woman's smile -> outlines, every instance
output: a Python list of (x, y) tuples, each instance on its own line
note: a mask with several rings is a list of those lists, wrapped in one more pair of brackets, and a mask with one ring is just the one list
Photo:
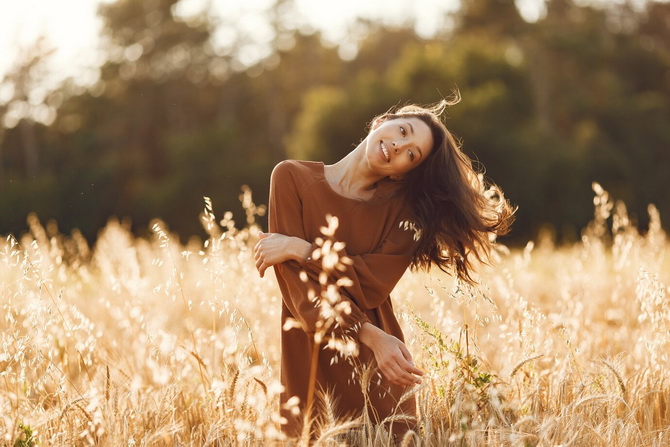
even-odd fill
[(390, 155), (388, 150), (385, 145), (383, 141), (381, 141), (380, 144), (380, 148), (382, 155), (383, 159), (388, 163), (390, 162)]

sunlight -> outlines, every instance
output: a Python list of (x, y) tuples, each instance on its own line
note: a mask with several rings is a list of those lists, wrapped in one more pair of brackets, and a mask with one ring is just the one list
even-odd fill
[(96, 15), (97, 7), (101, 0), (64, 0), (57, 2), (46, 0), (24, 0), (20, 2), (3, 0), (0, 10), (0, 74), (6, 72), (16, 59), (20, 52), (33, 45), (40, 36), (44, 37), (46, 46), (55, 49), (51, 66), (53, 71), (63, 77), (80, 73), (82, 69), (95, 63), (95, 49), (101, 24)]
[(400, 25), (416, 21), (416, 31), (424, 37), (431, 35), (440, 30), (443, 25), (442, 18), (446, 12), (455, 10), (460, 3), (455, 0), (444, 1), (436, 0), (419, 0), (412, 2), (408, 2), (401, 0), (376, 0), (363, 2), (356, 0), (345, 0), (325, 3), (306, 0), (296, 0), (299, 9), (305, 16), (309, 22), (315, 24), (324, 31), (324, 37), (328, 40), (334, 42), (345, 39), (349, 31), (347, 25), (357, 17), (364, 19), (376, 21), (388, 25)]
[[(102, 24), (97, 15), (98, 4), (115, 0), (64, 0), (57, 2), (46, 0), (26, 0), (20, 1), (0, 0), (0, 76), (9, 70), (20, 54), (42, 37), (47, 48), (55, 49), (49, 65), (52, 76), (48, 83), (55, 85), (66, 78), (75, 76), (81, 85), (94, 84), (96, 75), (90, 72), (102, 63), (96, 49)], [(326, 42), (339, 46), (340, 57), (351, 60), (357, 53), (357, 42), (366, 31), (366, 27), (356, 26), (356, 19), (389, 26), (413, 25), (418, 36), (427, 38), (450, 27), (451, 23), (448, 14), (457, 10), (460, 4), (460, 0), (418, 0), (411, 2), (403, 0), (342, 0), (338, 2), (318, 2), (310, 0), (295, 0), (291, 15), (295, 19), (293, 26), (303, 30), (320, 30)], [(271, 0), (257, 0), (210, 2), (206, 0), (182, 0), (175, 7), (176, 14), (185, 17), (194, 16), (208, 8), (219, 18), (233, 19), (240, 29), (231, 31), (223, 26), (213, 34), (216, 46), (229, 48), (241, 32), (261, 45), (246, 52), (245, 65), (250, 65), (268, 55), (259, 49), (276, 38), (259, 15), (271, 9), (275, 3)], [(516, 0), (516, 5), (524, 19), (531, 22), (541, 19), (546, 13), (545, 0)], [(581, 0), (576, 3), (601, 6), (612, 0)], [(633, 0), (631, 4), (640, 5), (648, 0)]]
[[(46, 45), (55, 49), (51, 64), (52, 70), (61, 79), (80, 73), (83, 69), (96, 65), (96, 47), (98, 43), (101, 21), (96, 15), (98, 5), (105, 0), (65, 0), (58, 2), (46, 0), (26, 0), (19, 2), (2, 1), (0, 19), (0, 73), (6, 72), (23, 49), (33, 44), (40, 36), (44, 36)], [(411, 3), (400, 0), (372, 0), (364, 2), (353, 0), (326, 3), (303, 0), (296, 0), (297, 17), (296, 26), (321, 29), (325, 39), (336, 44), (351, 39), (349, 24), (358, 17), (389, 25), (399, 25), (415, 21), (418, 35), (427, 37), (444, 27), (444, 14), (458, 7), (458, 1), (420, 0)], [(256, 27), (245, 32), (257, 36), (262, 42), (272, 38), (254, 17), (273, 6), (271, 0), (256, 0), (241, 2), (222, 2), (212, 6), (218, 16), (239, 17), (243, 27)], [(177, 7), (177, 13), (184, 16), (194, 15), (208, 7), (208, 2), (201, 0), (182, 0)]]

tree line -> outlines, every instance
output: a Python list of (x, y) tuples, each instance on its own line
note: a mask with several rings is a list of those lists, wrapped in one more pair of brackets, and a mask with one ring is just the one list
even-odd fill
[(76, 227), (92, 240), (110, 216), (129, 218), (138, 234), (146, 230), (152, 217), (162, 218), (182, 237), (202, 233), (198, 217), (208, 195), (219, 212), (230, 210), (244, 222), (238, 199), (241, 185), (251, 186), (256, 202), (266, 203), (271, 168), (285, 157), (335, 162), (364, 137), (368, 120), (391, 107), (407, 103), (429, 104), (459, 89), (463, 101), (449, 109), (446, 123), (468, 153), (520, 208), (510, 243), (526, 241), (547, 225), (563, 240), (575, 239), (593, 214), (591, 183), (596, 181), (625, 203), (643, 228), (646, 223), (646, 205), (656, 203), (666, 223), (670, 217), (670, 204), (666, 195), (670, 150), (670, 3), (650, 2), (636, 8), (627, 3), (601, 7), (577, 4), (570, 0), (547, 0), (545, 15), (533, 24), (523, 20), (512, 0), (463, 0), (460, 9), (449, 17), (452, 26), (427, 39), (419, 37), (412, 25), (390, 28), (364, 20), (356, 24), (363, 32), (355, 59), (342, 61), (336, 48), (324, 43), (318, 31), (305, 32), (290, 25), (291, 0), (276, 0), (265, 17), (275, 37), (252, 65), (242, 63), (255, 42), (239, 31), (226, 49), (214, 46), (212, 36), (223, 27), (235, 30), (235, 17), (217, 19), (206, 12), (187, 20), (174, 13), (178, 0), (128, 0), (102, 4), (99, 13), (104, 21), (104, 59), (97, 82), (84, 88), (71, 79), (36, 101), (49, 50), (38, 44), (0, 82), (12, 94), (0, 101), (0, 234), (23, 232), (28, 213), (55, 220), (64, 233)]

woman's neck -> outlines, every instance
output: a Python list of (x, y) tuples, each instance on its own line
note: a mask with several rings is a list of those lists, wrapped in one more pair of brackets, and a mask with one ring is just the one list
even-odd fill
[(328, 165), (324, 167), (325, 176), (331, 187), (342, 195), (363, 200), (371, 198), (374, 194), (378, 183), (383, 177), (370, 171), (365, 154), (365, 149), (366, 139), (352, 151), (339, 161), (332, 165)]

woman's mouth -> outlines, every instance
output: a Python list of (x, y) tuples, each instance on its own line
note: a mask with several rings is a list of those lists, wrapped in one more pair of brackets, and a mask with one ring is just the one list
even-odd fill
[(387, 162), (387, 163), (390, 162), (390, 158), (389, 153), (383, 141), (380, 144), (381, 151), (383, 155)]

